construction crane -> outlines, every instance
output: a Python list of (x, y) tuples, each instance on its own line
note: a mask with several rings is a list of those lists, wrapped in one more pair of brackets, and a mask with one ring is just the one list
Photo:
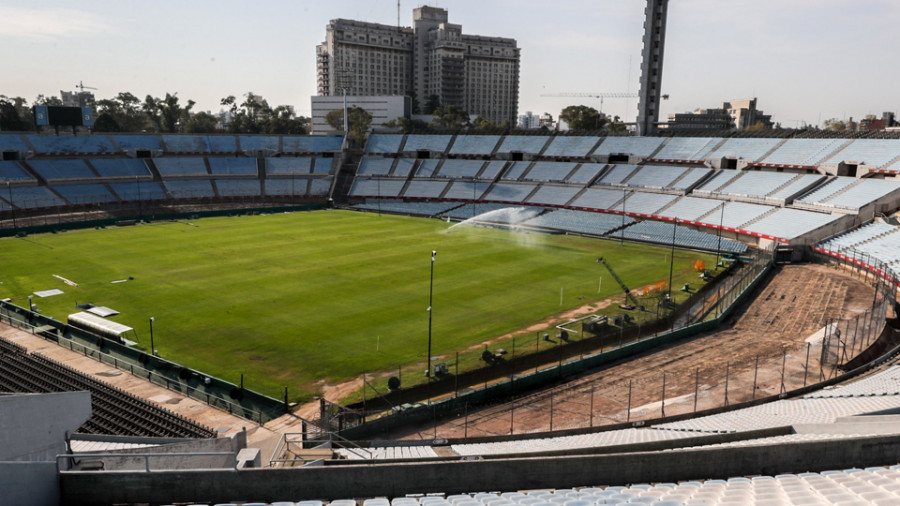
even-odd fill
[(83, 94), (85, 89), (93, 90), (97, 90), (97, 88), (93, 87), (85, 86), (82, 81), (78, 81), (80, 82), (74, 86), (80, 90)]
[(599, 257), (596, 263), (601, 263), (610, 273), (615, 280), (624, 291), (625, 297), (630, 304), (630, 306), (619, 306), (623, 309), (630, 310), (640, 306), (643, 309), (636, 298), (630, 293), (630, 289), (624, 283), (609, 264), (603, 257)]
[(546, 94), (540, 95), (543, 97), (559, 97), (582, 98), (600, 98), (600, 111), (603, 112), (603, 104), (605, 98), (637, 98), (640, 96), (636, 93), (628, 92), (619, 92), (617, 93), (568, 93)]

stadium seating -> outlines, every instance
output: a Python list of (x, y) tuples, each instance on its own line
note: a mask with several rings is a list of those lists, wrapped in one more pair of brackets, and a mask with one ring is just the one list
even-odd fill
[(34, 147), (37, 153), (46, 154), (78, 154), (101, 153), (113, 153), (118, 151), (106, 135), (63, 135), (41, 134), (25, 134), (23, 137)]
[(877, 222), (873, 222), (861, 227), (841, 234), (819, 244), (818, 246), (831, 251), (839, 252), (857, 245), (874, 239), (882, 235), (896, 233), (900, 228), (885, 223)]
[(65, 202), (48, 188), (43, 186), (27, 186), (23, 187), (17, 186), (11, 188), (11, 197), (8, 192), (4, 192), (2, 197), (7, 200), (15, 207), (21, 209), (36, 209), (56, 207), (65, 205)]
[(691, 169), (687, 172), (679, 179), (669, 184), (668, 188), (674, 190), (688, 190), (696, 183), (714, 172), (712, 169), (697, 167)]
[(402, 202), (394, 200), (384, 200), (368, 199), (363, 203), (352, 206), (357, 209), (423, 216), (435, 216), (447, 211), (459, 205), (458, 203), (440, 202)]
[(449, 154), (454, 155), (491, 155), (498, 144), (500, 140), (500, 136), (494, 135), (457, 135), (453, 144), (450, 149)]
[(894, 227), (893, 231), (889, 233), (884, 233), (878, 237), (873, 238), (867, 241), (857, 244), (852, 248), (858, 251), (873, 256), (885, 264), (892, 264), (900, 262), (900, 235), (898, 227)]
[(900, 181), (891, 181), (868, 179), (863, 179), (832, 197), (820, 203), (830, 206), (840, 208), (857, 210), (889, 194), (896, 192), (900, 189)]
[(416, 151), (432, 151), (442, 153), (446, 152), (448, 145), (452, 139), (452, 135), (421, 135), (411, 134), (407, 136), (403, 150), (407, 152)]
[(403, 141), (403, 135), (389, 134), (371, 134), (368, 138), (365, 150), (366, 153), (381, 154), (389, 154), (398, 152)]
[(776, 209), (771, 206), (750, 203), (736, 202), (727, 202), (723, 211), (718, 211), (707, 215), (697, 221), (717, 226), (721, 224), (724, 227), (740, 229), (744, 225)]
[(83, 159), (35, 159), (28, 162), (31, 167), (45, 180), (94, 179), (96, 175), (85, 162)]
[(177, 199), (211, 198), (216, 196), (209, 180), (164, 180), (163, 184), (172, 198)]
[[(466, 220), (487, 213), (518, 206), (510, 206), (509, 204), (491, 203), (485, 203), (480, 202), (476, 203), (468, 203), (464, 205), (450, 209), (440, 214), (445, 217), (462, 220)], [(537, 213), (529, 213), (529, 217)]]
[(313, 159), (309, 157), (282, 157), (276, 158), (265, 158), (266, 170), (267, 175), (292, 175), (309, 174), (311, 171), (311, 163)]
[(0, 161), (0, 181), (34, 181), (35, 179), (25, 171), (23, 167), (17, 161)]
[(486, 180), (494, 180), (499, 172), (506, 166), (507, 162), (501, 161), (489, 161), (484, 168), (479, 176), (479, 179)]
[(208, 159), (210, 170), (213, 175), (239, 175), (258, 176), (257, 160), (254, 158), (218, 157), (209, 157)]
[(653, 158), (663, 160), (677, 160), (694, 161), (704, 159), (715, 146), (719, 144), (722, 140), (721, 138), (695, 137), (671, 137), (662, 147), (657, 153), (653, 155)]
[(574, 174), (571, 175), (566, 181), (570, 184), (586, 185), (606, 166), (604, 164), (588, 163), (583, 163)]
[(763, 164), (813, 166), (820, 163), (847, 141), (846, 139), (821, 139), (795, 138), (787, 140), (773, 152), (761, 160)]
[(461, 178), (474, 179), (484, 166), (484, 161), (445, 159), (441, 165), (438, 176), (456, 179)]
[(123, 201), (146, 201), (163, 200), (168, 198), (160, 183), (151, 181), (144, 182), (129, 182), (109, 183), (108, 185), (113, 192)]
[(796, 174), (773, 172), (751, 171), (742, 171), (741, 176), (731, 180), (728, 184), (718, 189), (718, 193), (741, 196), (764, 197), (795, 178)]
[(600, 142), (601, 138), (597, 137), (565, 136), (553, 136), (548, 146), (542, 156), (549, 157), (570, 157), (583, 158), (589, 156), (594, 147)]
[(303, 135), (299, 136), (282, 136), (282, 149), (284, 153), (314, 153), (337, 152), (341, 150), (343, 141), (342, 136), (320, 136)]
[(625, 191), (594, 188), (589, 188), (570, 205), (580, 208), (605, 210), (609, 209), (625, 197)]
[(654, 137), (606, 137), (593, 154), (598, 155), (623, 154), (629, 154), (642, 157), (648, 157), (659, 148), (665, 139)]
[(426, 178), (435, 177), (435, 172), (440, 161), (441, 160), (435, 159), (425, 159), (420, 161), (419, 166), (416, 172), (416, 177), (422, 178)]
[(628, 226), (624, 230), (625, 239), (661, 244), (673, 244), (673, 234), (676, 247), (714, 251), (721, 247), (721, 251), (739, 253), (746, 251), (747, 246), (740, 242), (722, 239), (715, 234), (697, 231), (689, 228), (668, 223), (655, 221), (644, 221)]
[(154, 159), (154, 162), (159, 172), (164, 178), (168, 177), (189, 176), (208, 176), (209, 174), (204, 159), (196, 157), (166, 157)]
[(308, 193), (309, 196), (327, 196), (331, 188), (333, 180), (333, 177), (329, 177), (325, 178), (321, 178), (311, 179), (310, 181)]
[(631, 165), (621, 164), (612, 166), (606, 173), (597, 180), (595, 184), (600, 185), (624, 185), (624, 181), (639, 168), (635, 165)]
[(318, 157), (314, 159), (314, 163), (313, 174), (331, 174), (333, 167), (335, 158), (323, 157)]
[(631, 187), (666, 188), (690, 169), (683, 167), (673, 167), (646, 165), (640, 167), (638, 171), (634, 173), (626, 184)]
[(418, 198), (439, 198), (447, 186), (448, 183), (444, 181), (422, 180), (413, 179), (409, 184), (404, 194), (405, 197)]
[(97, 159), (89, 159), (88, 162), (94, 168), (101, 178), (124, 178), (147, 177), (152, 176), (143, 160), (127, 158), (99, 158)]
[[(703, 216), (710, 213), (714, 210), (719, 209), (725, 202), (709, 199), (684, 196), (670, 206), (658, 212), (659, 216), (682, 219), (682, 220), (697, 221)], [(715, 212), (717, 218), (719, 213)]]
[(618, 211), (624, 211), (628, 213), (635, 213), (649, 215), (655, 215), (658, 211), (678, 198), (674, 195), (652, 193), (636, 192), (630, 192), (624, 202), (620, 202), (612, 209)]
[(357, 171), (357, 175), (362, 176), (387, 176), (390, 172), (396, 159), (389, 158), (371, 157), (363, 157), (360, 163)]
[(577, 164), (570, 162), (552, 162), (541, 161), (535, 162), (523, 179), (533, 181), (551, 181), (558, 182), (565, 181)]
[(180, 135), (173, 134), (169, 135), (161, 135), (164, 147), (167, 152), (178, 153), (208, 153), (211, 151), (207, 136), (197, 135)]
[(9, 150), (12, 151), (19, 151), (23, 152), (34, 151), (22, 138), (21, 135), (12, 133), (0, 133), (0, 152)]
[(53, 186), (53, 190), (60, 195), (72, 205), (96, 204), (114, 202), (119, 200), (108, 191), (105, 185), (101, 184), (79, 184), (75, 185), (57, 185)]
[(783, 141), (783, 139), (773, 138), (729, 138), (721, 145), (706, 155), (705, 158), (712, 160), (725, 157), (730, 157), (737, 158), (749, 161), (758, 161), (776, 146)]
[(823, 202), (839, 192), (854, 184), (859, 180), (855, 178), (838, 176), (830, 179), (823, 185), (817, 188), (813, 191), (796, 200), (797, 202), (814, 204)]
[(582, 190), (578, 187), (566, 186), (542, 185), (534, 195), (528, 199), (528, 203), (533, 204), (557, 206), (562, 206), (566, 204)]
[(500, 201), (517, 203), (524, 202), (530, 193), (535, 189), (536, 185), (532, 184), (516, 184), (496, 183), (482, 199), (492, 201)]
[(139, 149), (160, 150), (164, 149), (160, 137), (154, 134), (115, 134), (110, 137), (118, 146), (120, 151), (138, 150)]
[(696, 193), (713, 193), (718, 191), (727, 185), (734, 179), (742, 175), (742, 171), (730, 170), (718, 170), (712, 177), (708, 179), (701, 185), (693, 190)]
[(405, 158), (397, 159), (396, 164), (390, 176), (396, 177), (400, 177), (404, 178), (408, 177), (417, 161), (414, 159)]
[(511, 136), (505, 136), (500, 146), (497, 150), (497, 153), (503, 153), (518, 152), (536, 155), (540, 153), (548, 142), (549, 138), (545, 136), (519, 136), (513, 135)]
[(837, 220), (839, 216), (787, 208), (780, 208), (743, 228), (748, 231), (789, 240), (813, 231)]
[(776, 191), (769, 194), (769, 198), (776, 199), (785, 200), (811, 187), (811, 186), (821, 182), (825, 179), (825, 176), (813, 174), (805, 174), (797, 176), (788, 184)]
[(269, 150), (279, 152), (281, 151), (281, 141), (280, 137), (276, 136), (250, 135), (240, 135), (238, 138), (241, 150)]
[(234, 136), (228, 135), (211, 135), (206, 138), (211, 152), (216, 153), (232, 153), (237, 151), (237, 144)]
[(216, 179), (214, 182), (220, 197), (244, 197), (261, 196), (260, 180), (256, 179), (230, 180), (222, 179)]
[(0, 391), (30, 393), (74, 391), (85, 390), (91, 393), (92, 417), (80, 427), (77, 432), (88, 434), (109, 434), (130, 436), (211, 438), (216, 436), (216, 431), (196, 424), (176, 414), (141, 399), (129, 393), (93, 379), (73, 369), (42, 356), (20, 352), (0, 352)]
[(516, 161), (517, 162), (512, 162), (512, 164), (508, 170), (500, 177), (504, 180), (514, 181), (518, 181), (528, 168), (532, 162)]
[(490, 183), (474, 181), (475, 182), (463, 181), (455, 181), (457, 182), (452, 182), (444, 197), (445, 199), (462, 200), (478, 200), (490, 186)]
[(398, 197), (406, 181), (391, 179), (360, 179), (355, 179), (350, 191), (350, 196), (359, 197)]
[(564, 209), (560, 209), (542, 214), (525, 222), (525, 225), (582, 234), (603, 235), (624, 225), (632, 224), (636, 221), (629, 217), (617, 215)]
[(847, 146), (823, 162), (829, 164), (843, 162), (852, 162), (877, 168), (881, 168), (900, 157), (900, 142), (894, 139), (855, 139)]
[(265, 195), (270, 196), (302, 196), (307, 194), (309, 180), (305, 178), (300, 179), (296, 178), (286, 179), (278, 179), (268, 178), (264, 181)]

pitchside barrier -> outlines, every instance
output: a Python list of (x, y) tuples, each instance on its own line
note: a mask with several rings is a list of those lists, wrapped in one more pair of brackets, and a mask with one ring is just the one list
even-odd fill
[[(251, 201), (244, 202), (239, 199), (232, 199), (225, 201), (218, 199), (214, 202), (198, 201), (193, 203), (199, 207), (193, 208), (190, 199), (174, 202), (165, 200), (165, 204), (178, 206), (177, 208), (158, 205), (154, 202), (144, 202), (142, 210), (132, 204), (112, 204), (99, 207), (91, 211), (72, 212), (70, 208), (59, 208), (52, 212), (35, 212), (31, 214), (18, 210), (16, 220), (0, 220), (0, 237), (10, 237), (21, 234), (51, 233), (61, 231), (134, 224), (140, 221), (163, 221), (266, 213), (268, 214), (322, 209), (326, 206), (322, 203), (282, 204), (284, 205), (258, 207)], [(221, 209), (208, 209), (213, 203), (225, 206)]]
[(0, 301), (0, 321), (25, 330), (77, 352), (149, 380), (168, 389), (191, 397), (240, 417), (262, 424), (287, 412), (287, 388), (283, 400), (275, 399), (245, 388), (243, 384), (237, 385), (133, 348), (82, 329), (63, 324), (47, 316), (36, 313), (7, 302)]
[[(704, 307), (703, 317), (677, 328), (673, 325), (680, 321), (689, 321), (684, 318), (666, 318), (653, 334), (640, 336), (635, 340), (624, 339), (606, 349), (592, 353), (579, 355), (578, 342), (551, 351), (559, 356), (557, 363), (541, 367), (519, 374), (511, 374), (463, 391), (453, 391), (453, 377), (442, 381), (450, 383), (450, 391), (441, 400), (412, 404), (401, 404), (379, 397), (346, 407), (321, 400), (318, 424), (323, 430), (339, 432), (342, 437), (353, 440), (360, 440), (389, 434), (393, 428), (436, 420), (450, 416), (460, 416), (470, 407), (481, 406), (513, 397), (516, 393), (558, 382), (562, 378), (580, 373), (716, 327), (740, 305), (766, 277), (774, 264), (774, 251), (766, 250), (748, 263), (725, 283), (713, 290), (700, 294), (700, 300), (692, 300), (685, 304), (689, 308)], [(560, 350), (571, 347), (570, 357), (564, 356)], [(522, 358), (523, 362), (536, 360), (530, 355)]]

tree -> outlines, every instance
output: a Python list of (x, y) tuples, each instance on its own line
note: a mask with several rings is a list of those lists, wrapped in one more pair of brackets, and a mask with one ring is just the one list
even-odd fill
[(470, 120), (467, 112), (453, 105), (447, 105), (449, 106), (436, 108), (433, 113), (433, 119), (431, 123), (431, 127), (442, 129), (459, 129), (470, 126)]
[[(147, 117), (141, 108), (141, 102), (136, 96), (128, 92), (119, 92), (115, 98), (99, 100), (95, 103), (97, 115), (94, 130), (99, 131), (108, 131), (139, 132), (145, 129), (147, 124)], [(97, 121), (106, 114), (113, 123), (105, 123), (110, 128), (114, 123), (118, 126), (119, 130), (100, 130), (97, 125)], [(110, 120), (103, 120), (106, 122)]]
[(109, 132), (113, 133), (122, 131), (121, 127), (113, 116), (107, 112), (102, 114), (98, 114), (94, 122), (93, 131), (98, 132)]
[(40, 93), (36, 98), (34, 102), (35, 105), (56, 106), (63, 106), (62, 100), (58, 97), (54, 96), (46, 96)]
[(187, 133), (193, 133), (197, 134), (202, 133), (215, 133), (219, 130), (218, 127), (219, 119), (209, 112), (202, 111), (192, 115), (185, 125), (184, 130)]
[[(361, 144), (364, 140), (372, 121), (372, 115), (366, 110), (356, 106), (348, 108), (348, 115), (349, 131), (347, 135), (352, 141)], [(326, 114), (325, 119), (328, 124), (337, 131), (344, 131), (343, 120), (344, 120), (343, 109), (336, 109)]]
[(30, 130), (33, 125), (33, 118), (27, 107), (27, 101), (20, 97), (9, 98), (0, 94), (0, 131), (25, 131)]
[(606, 121), (598, 111), (594, 108), (582, 105), (576, 106), (569, 106), (561, 111), (559, 118), (567, 122), (570, 129), (577, 130), (599, 130), (603, 128), (606, 123)]
[(429, 126), (426, 122), (419, 120), (402, 117), (398, 117), (383, 124), (383, 126), (390, 128), (399, 128), (401, 132), (406, 134), (416, 132), (424, 131), (428, 130)]
[(423, 114), (429, 115), (434, 113), (437, 109), (441, 108), (440, 96), (433, 94), (428, 97), (423, 109)]

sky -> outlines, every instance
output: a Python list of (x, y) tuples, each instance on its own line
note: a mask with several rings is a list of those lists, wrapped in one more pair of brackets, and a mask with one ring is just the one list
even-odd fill
[[(177, 93), (183, 102), (195, 100), (195, 110), (218, 111), (220, 98), (252, 92), (264, 97), (271, 105), (293, 105), (298, 114), (309, 115), (311, 95), (316, 93), (315, 46), (324, 40), (326, 25), (330, 19), (342, 18), (397, 25), (397, 0), (186, 0), (124, 1), (120, 0), (44, 1), (0, 1), (0, 95), (21, 96), (32, 102), (38, 94), (58, 95), (60, 90), (73, 91), (79, 82), (94, 88), (98, 100), (128, 91), (139, 97)], [(786, 127), (820, 124), (828, 118), (848, 119), (900, 109), (900, 29), (900, 0), (670, 0), (662, 88), (671, 98), (662, 104), (661, 115), (717, 106), (731, 99), (758, 97), (758, 107)], [(449, 22), (462, 25), (463, 33), (515, 38), (521, 50), (519, 112), (558, 114), (564, 106), (584, 104), (600, 109), (599, 99), (543, 97), (547, 94), (637, 92), (639, 87), (644, 0), (432, 0), (427, 4), (449, 10)], [(637, 99), (605, 99), (603, 111), (632, 121), (637, 115)], [(401, 0), (400, 24), (411, 26), (412, 10), (423, 3)]]

